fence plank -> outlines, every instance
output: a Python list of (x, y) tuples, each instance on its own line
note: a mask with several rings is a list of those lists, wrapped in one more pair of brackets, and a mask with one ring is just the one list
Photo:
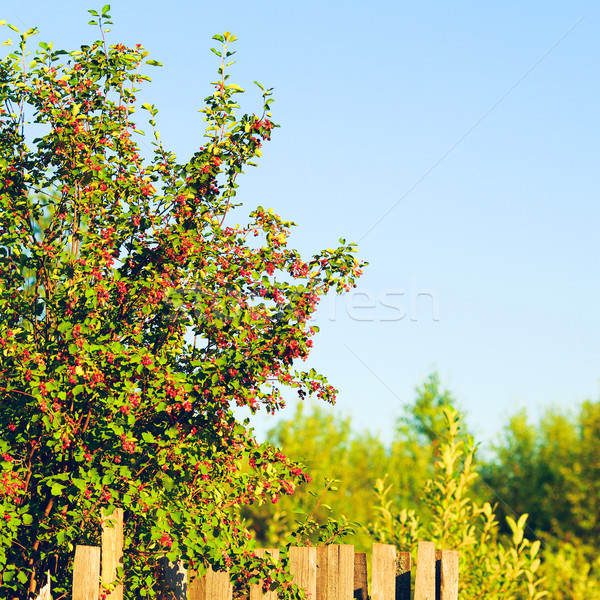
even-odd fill
[[(107, 587), (117, 578), (117, 568), (122, 567), (123, 561), (123, 508), (118, 508), (110, 515), (103, 514), (102, 533), (102, 586)], [(123, 585), (119, 585), (107, 596), (107, 600), (123, 600)]]
[(206, 600), (206, 582), (205, 577), (199, 576), (196, 572), (192, 570), (188, 570), (188, 600)]
[[(250, 585), (250, 593), (249, 600), (277, 600), (277, 595), (276, 591), (270, 591), (266, 593), (263, 593), (261, 583), (257, 584)], [(279, 560), (279, 549), (256, 549), (255, 554), (259, 557), (264, 558), (268, 553), (274, 560)]]
[(441, 575), (440, 600), (458, 600), (459, 574), (459, 551), (451, 550), (441, 550)]
[(206, 600), (231, 600), (233, 591), (228, 572), (220, 571), (214, 571), (210, 568), (206, 575)]
[(354, 583), (354, 547), (350, 545), (331, 545), (317, 547), (317, 586), (316, 599), (321, 600), (352, 600)]
[(337, 545), (338, 551), (338, 600), (353, 600), (354, 584), (354, 545)]
[(232, 600), (233, 591), (233, 587), (230, 581), (229, 574), (228, 572), (216, 572), (211, 569), (208, 572), (206, 578), (206, 600)]
[(205, 576), (201, 577), (192, 571), (188, 571), (188, 577), (187, 596), (188, 600), (232, 600), (233, 589), (228, 572), (217, 572), (209, 569)]
[(366, 553), (355, 553), (354, 558), (354, 592), (353, 596), (354, 600), (368, 600), (368, 582), (367, 561), (367, 557)]
[(411, 568), (412, 558), (410, 552), (398, 552), (396, 562), (396, 597), (395, 595), (396, 600), (411, 600)]
[(77, 545), (75, 551), (75, 557), (73, 571), (73, 589), (72, 600), (98, 600), (99, 594), (100, 568), (100, 548), (91, 546), (81, 546)]
[(163, 556), (159, 560), (161, 568), (161, 573), (166, 587), (168, 591), (166, 597), (169, 600), (188, 600), (187, 583), (187, 570), (181, 561), (173, 562), (169, 561), (167, 557)]
[(436, 576), (435, 561), (435, 544), (432, 542), (419, 541), (417, 552), (417, 566), (415, 582), (415, 591), (414, 600), (435, 600)]
[(51, 572), (47, 571), (47, 581), (42, 587), (38, 595), (35, 600), (52, 600), (51, 595), (51, 582), (50, 573)]
[(290, 547), (289, 552), (290, 570), (293, 575), (293, 582), (301, 588), (305, 590), (311, 599), (315, 600), (317, 587), (317, 547)]
[(317, 548), (317, 598), (320, 600), (338, 600), (337, 595), (337, 584), (338, 558), (339, 554), (335, 546), (331, 545), (329, 546), (322, 546)]
[[(306, 591), (307, 597), (316, 600), (410, 600), (411, 576), (411, 556), (409, 552), (396, 552), (395, 546), (373, 543), (372, 562), (372, 596), (368, 596), (367, 556), (363, 553), (354, 553), (354, 546), (293, 547), (289, 549), (289, 561), (294, 583)], [(458, 600), (459, 576), (459, 552), (451, 550), (436, 551), (434, 543), (419, 541), (417, 552), (417, 565), (414, 600)], [(173, 600), (232, 600), (233, 590), (228, 573), (209, 570), (203, 578), (192, 571), (188, 573), (181, 562), (171, 563), (164, 556), (162, 561), (165, 582), (174, 593)], [(100, 548), (88, 546), (77, 546), (75, 554), (72, 600), (98, 600), (100, 588)], [(123, 550), (122, 511), (117, 511), (104, 519), (102, 539), (102, 581), (104, 587), (114, 581), (117, 569), (122, 563)], [(248, 600), (277, 600), (276, 590), (263, 593), (260, 584), (252, 584)], [(279, 549), (256, 550), (258, 556), (270, 555), (279, 561)], [(123, 589), (120, 585), (106, 600), (123, 600)]]
[(372, 579), (371, 600), (387, 600), (394, 598), (396, 569), (396, 548), (392, 545), (378, 543), (374, 543), (372, 549)]

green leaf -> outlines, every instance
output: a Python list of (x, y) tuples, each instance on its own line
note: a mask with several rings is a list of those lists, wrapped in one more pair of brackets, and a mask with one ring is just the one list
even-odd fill
[(146, 431), (144, 431), (141, 436), (144, 441), (148, 443), (152, 443), (156, 441), (155, 437), (150, 433)]
[(159, 62), (152, 59), (150, 59), (146, 61), (146, 64), (152, 66), (163, 66), (162, 63)]
[(62, 495), (62, 491), (64, 490), (65, 486), (57, 483), (54, 483), (51, 488), (51, 494), (54, 496), (58, 496)]

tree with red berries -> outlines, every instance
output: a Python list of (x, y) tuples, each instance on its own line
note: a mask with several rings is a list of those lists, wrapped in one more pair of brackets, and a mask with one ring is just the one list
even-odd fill
[[(263, 88), (264, 107), (260, 116), (240, 114), (236, 98), (244, 91), (229, 79), (231, 33), (215, 36), (223, 48), (213, 50), (222, 60), (213, 92), (205, 101), (206, 139), (196, 153), (183, 165), (158, 139), (155, 106), (135, 102), (145, 65), (156, 65), (141, 46), (107, 45), (103, 26), (110, 22), (109, 7), (91, 12), (102, 39), (68, 53), (42, 42), (31, 56), (27, 48), (34, 29), (18, 34), (18, 45), (0, 63), (0, 598), (26, 599), (35, 594), (49, 570), (56, 598), (68, 593), (75, 544), (98, 544), (102, 514), (122, 507), (126, 518), (124, 575), (128, 597), (157, 596), (154, 572), (157, 557), (180, 558), (197, 570), (229, 568), (237, 588), (261, 572), (287, 599), (296, 593), (286, 572), (270, 570), (252, 555), (249, 535), (238, 513), (245, 504), (274, 501), (308, 477), (273, 445), (257, 443), (246, 423), (236, 421), (232, 409), (242, 406), (272, 412), (282, 407), (282, 385), (333, 402), (335, 391), (320, 374), (299, 370), (298, 361), (307, 357), (316, 328), (308, 324), (320, 298), (330, 290), (345, 291), (361, 273), (352, 243), (324, 251), (306, 260), (286, 244), (292, 224), (260, 206), (250, 214), (246, 226), (231, 225), (239, 176), (261, 153), (261, 144), (272, 137), (271, 91)], [(154, 135), (152, 158), (146, 161), (141, 156), (136, 116), (146, 110)]]

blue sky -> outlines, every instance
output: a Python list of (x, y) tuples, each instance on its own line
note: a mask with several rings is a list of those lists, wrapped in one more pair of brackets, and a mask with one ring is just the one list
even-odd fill
[[(275, 88), (274, 121), (280, 124), (258, 167), (241, 180), (242, 213), (261, 203), (298, 224), (291, 243), (306, 254), (334, 245), (340, 236), (359, 243), (359, 255), (370, 263), (353, 296), (325, 299), (315, 322), (321, 327), (309, 365), (327, 374), (340, 393), (335, 411), (388, 438), (403, 403), (414, 399), (414, 387), (435, 369), (457, 398), (479, 440), (491, 441), (510, 415), (526, 406), (534, 416), (545, 406), (570, 406), (600, 396), (599, 238), (600, 210), (600, 77), (600, 5), (594, 2), (315, 2), (148, 2), (113, 0), (110, 42), (142, 43), (164, 67), (150, 70), (153, 81), (139, 98), (157, 105), (161, 138), (184, 160), (202, 143), (203, 123), (199, 110), (218, 66), (210, 50), (212, 35), (230, 29), (239, 39), (232, 79), (248, 90), (244, 106), (251, 113), (261, 107), (252, 80)], [(87, 9), (101, 7), (79, 1), (26, 1), (4, 4), (0, 17), (20, 28), (38, 25), (41, 39), (69, 49), (96, 38), (96, 31), (87, 25)], [(275, 421), (265, 416), (255, 420), (260, 437)]]

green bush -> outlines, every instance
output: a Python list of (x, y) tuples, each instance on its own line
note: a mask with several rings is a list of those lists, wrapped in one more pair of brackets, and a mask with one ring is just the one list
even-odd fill
[(495, 509), (489, 502), (481, 503), (473, 498), (473, 486), (478, 477), (474, 463), (475, 447), (460, 434), (461, 417), (456, 410), (445, 408), (446, 430), (441, 438), (433, 478), (428, 480), (423, 491), (424, 500), (430, 511), (430, 520), (423, 522), (414, 509), (407, 508), (397, 512), (392, 510), (391, 487), (386, 484), (386, 478), (378, 480), (375, 490), (378, 502), (376, 519), (365, 528), (375, 541), (397, 545), (398, 550), (415, 549), (418, 539), (432, 541), (439, 547), (460, 550), (460, 584), (459, 599), (464, 600), (483, 598), (490, 600), (537, 600), (547, 594), (541, 588), (543, 581), (538, 574), (540, 541), (531, 542), (523, 536), (527, 515), (523, 514), (516, 522), (508, 516), (506, 520), (513, 534), (506, 539), (499, 537)]

